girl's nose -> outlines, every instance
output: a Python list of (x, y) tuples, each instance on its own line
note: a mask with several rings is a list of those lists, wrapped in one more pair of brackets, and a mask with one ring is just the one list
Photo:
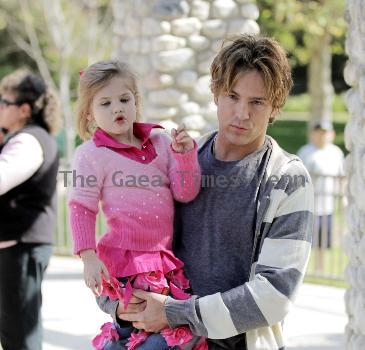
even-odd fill
[(121, 102), (117, 103), (116, 102), (113, 109), (115, 114), (123, 112), (123, 106)]

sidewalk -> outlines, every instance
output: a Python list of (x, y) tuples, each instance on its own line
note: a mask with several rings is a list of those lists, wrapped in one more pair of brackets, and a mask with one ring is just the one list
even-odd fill
[[(75, 258), (53, 257), (51, 261), (43, 287), (43, 294), (44, 350), (93, 350), (89, 342), (97, 332), (102, 323), (110, 319), (99, 310), (91, 293), (85, 286), (82, 279), (82, 268), (81, 261)], [(302, 286), (296, 302), (285, 322), (285, 327), (288, 340), (288, 350), (344, 350), (343, 339), (344, 328), (347, 321), (343, 302), (344, 290), (340, 289), (306, 284)]]

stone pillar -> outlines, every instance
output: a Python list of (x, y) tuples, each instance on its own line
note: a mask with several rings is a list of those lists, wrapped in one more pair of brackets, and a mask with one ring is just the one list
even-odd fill
[(117, 49), (113, 56), (129, 62), (139, 75), (143, 106), (142, 117), (147, 120), (158, 122), (168, 128), (175, 127), (177, 123), (184, 122), (194, 137), (211, 128), (210, 123), (216, 120), (216, 109), (210, 92), (209, 66), (224, 37), (234, 34), (245, 33), (259, 33), (259, 28), (256, 22), (259, 12), (254, 0), (113, 0), (113, 10), (115, 21), (114, 30)]
[(360, 350), (365, 349), (365, 39), (365, 5), (363, 0), (347, 0), (346, 17), (348, 24), (348, 30), (346, 44), (346, 50), (349, 57), (344, 73), (346, 83), (352, 87), (346, 95), (347, 106), (351, 116), (345, 130), (345, 139), (346, 147), (350, 152), (346, 160), (346, 170), (348, 178), (348, 189), (349, 203), (347, 211), (347, 218), (349, 233), (345, 245), (346, 252), (349, 257), (349, 263), (346, 270), (345, 277), (350, 286), (345, 295), (346, 308), (349, 319), (346, 329), (346, 350)]

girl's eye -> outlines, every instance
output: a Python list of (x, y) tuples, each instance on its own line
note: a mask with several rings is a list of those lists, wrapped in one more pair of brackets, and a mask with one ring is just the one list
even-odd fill
[(128, 99), (121, 99), (120, 101), (123, 103), (126, 103), (130, 100)]
[(110, 104), (110, 102), (105, 102), (101, 103), (102, 106), (106, 106)]

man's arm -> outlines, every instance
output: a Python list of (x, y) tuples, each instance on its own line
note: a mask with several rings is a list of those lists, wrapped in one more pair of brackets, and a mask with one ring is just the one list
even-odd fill
[(119, 302), (118, 300), (111, 300), (109, 297), (105, 296), (97, 296), (96, 299), (97, 304), (102, 311), (108, 314), (112, 317), (115, 322), (117, 322), (117, 310)]
[[(188, 300), (175, 300), (168, 297), (161, 300), (152, 296), (138, 294), (138, 297), (147, 299), (147, 309), (153, 308), (159, 312), (161, 319), (166, 318), (170, 327), (175, 327), (188, 324), (194, 334), (215, 339), (222, 339), (246, 332), (250, 330), (278, 323), (285, 317), (293, 300), (295, 293), (303, 278), (310, 252), (310, 245), (313, 226), (313, 189), (303, 165), (299, 164), (291, 167), (290, 177), (283, 177), (275, 187), (270, 198), (270, 205), (267, 211), (261, 230), (265, 237), (258, 259), (254, 266), (255, 270), (254, 278), (247, 283), (224, 293), (218, 293), (200, 298), (194, 296)], [(151, 321), (157, 317), (144, 312), (139, 315), (122, 315), (122, 318), (137, 322), (137, 327), (157, 331)], [(295, 175), (302, 175), (307, 180), (301, 184), (299, 176), (297, 181), (292, 181)]]

